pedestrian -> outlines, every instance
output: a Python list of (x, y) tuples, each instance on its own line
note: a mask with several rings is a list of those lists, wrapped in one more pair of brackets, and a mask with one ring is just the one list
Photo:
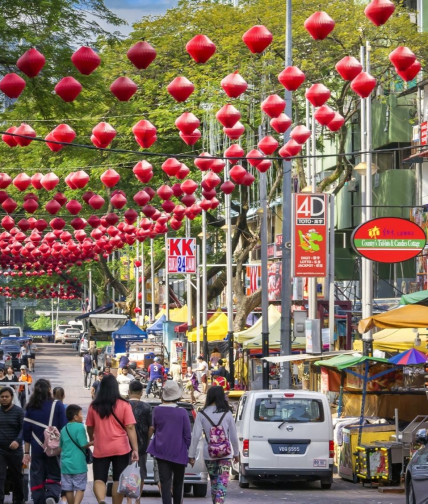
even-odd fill
[(94, 343), (94, 347), (93, 345), (90, 350), (90, 354), (92, 359), (92, 367), (96, 369), (98, 368), (98, 357), (99, 353), (97, 348)]
[(22, 433), (24, 413), (22, 408), (13, 404), (14, 392), (11, 387), (5, 386), (0, 389), (0, 504), (4, 504), (4, 491), (6, 476), (8, 472), (13, 486), (13, 504), (24, 504), (23, 480), (22, 471), (23, 450), (22, 449)]
[(61, 485), (66, 497), (68, 504), (79, 504), (82, 502), (87, 483), (87, 465), (86, 461), (85, 450), (90, 444), (87, 439), (86, 432), (83, 423), (82, 407), (72, 404), (66, 407), (66, 415), (68, 422), (61, 432), (60, 444), (61, 448)]
[(18, 382), (18, 378), (16, 375), (12, 366), (8, 366), (6, 369), (6, 373), (5, 377), (6, 379), (6, 383), (9, 382)]
[(94, 380), (93, 382), (90, 390), (92, 399), (94, 399), (96, 395), (101, 381), (104, 375), (104, 373), (100, 371), (94, 370), (93, 369), (94, 376)]
[(53, 401), (50, 382), (42, 378), (36, 381), (33, 392), (30, 397), (25, 410), (23, 431), (24, 445), (24, 454), (23, 463), (28, 466), (31, 461), (30, 470), (30, 482), (33, 504), (54, 504), (59, 501), (61, 486), (61, 477), (59, 457), (46, 455), (42, 447), (45, 427), (41, 425), (47, 426), (52, 415), (52, 424), (60, 431), (67, 421), (63, 405), (58, 401)]
[(197, 367), (196, 371), (198, 375), (198, 381), (203, 384), (202, 385), (202, 392), (205, 393), (207, 392), (208, 366), (207, 362), (204, 359), (202, 355), (200, 355), (197, 359), (198, 363), (198, 367)]
[[(205, 404), (203, 410), (198, 413), (193, 427), (192, 440), (189, 451), (189, 463), (193, 466), (195, 462), (199, 441), (203, 432), (206, 441), (204, 445), (204, 458), (211, 484), (211, 495), (213, 504), (222, 504), (225, 502), (232, 457), (236, 464), (239, 460), (239, 446), (235, 423), (230, 407), (226, 399), (223, 388), (219, 386), (212, 386), (208, 391)], [(212, 427), (221, 424), (233, 450), (230, 454), (219, 459), (210, 457), (208, 450), (208, 441), (210, 438), (209, 434)]]
[(127, 399), (129, 394), (129, 390), (130, 382), (131, 382), (133, 378), (132, 377), (129, 373), (128, 367), (124, 367), (122, 370), (122, 374), (120, 374), (116, 377), (119, 387), (119, 391), (122, 398)]
[(186, 409), (177, 407), (177, 403), (182, 395), (182, 390), (179, 384), (173, 380), (169, 380), (164, 384), (162, 396), (162, 404), (154, 408), (152, 416), (153, 425), (149, 432), (149, 438), (154, 432), (154, 437), (150, 442), (147, 452), (157, 459), (162, 500), (162, 504), (181, 504), (183, 496), (183, 485), (186, 466), (188, 462), (188, 450), (191, 438), (191, 427), (189, 417)]
[(172, 379), (180, 383), (182, 379), (182, 369), (180, 364), (178, 364), (177, 360), (174, 360), (172, 363), (169, 371), (172, 377)]
[[(147, 470), (146, 466), (147, 458), (147, 450), (149, 438), (148, 439), (149, 430), (152, 425), (152, 415), (151, 406), (147, 403), (141, 400), (143, 392), (143, 385), (137, 380), (132, 380), (129, 385), (129, 399), (134, 415), (136, 422), (136, 428), (139, 457), (139, 462), (141, 479), (140, 496), (143, 489), (144, 481), (147, 477)], [(139, 504), (141, 498), (135, 499), (135, 504)], [(128, 498), (128, 504), (131, 504), (131, 499)]]
[(127, 354), (125, 354), (120, 357), (119, 362), (118, 370), (118, 374), (121, 374), (123, 369), (129, 365), (129, 358)]
[(28, 347), (27, 347), (30, 353), (30, 356), (28, 360), (28, 365), (30, 372), (34, 372), (35, 368), (36, 346), (31, 339), (28, 342)]
[(156, 380), (160, 379), (163, 383), (165, 374), (165, 370), (160, 361), (159, 357), (155, 357), (153, 361), (148, 368), (149, 376), (149, 380), (147, 384), (145, 395), (146, 399), (148, 397), (151, 391), (152, 383)]
[(21, 374), (18, 380), (20, 382), (26, 382), (28, 385), (28, 391), (26, 391), (26, 387), (23, 385), (19, 386), (19, 388), (18, 393), (20, 402), (22, 407), (24, 407), (26, 402), (27, 396), (27, 392), (30, 393), (30, 386), (32, 383), (32, 378), (30, 374), (28, 373), (27, 368), (25, 365), (21, 365), (20, 370)]
[(217, 365), (217, 369), (211, 370), (212, 382), (213, 386), (222, 386), (225, 391), (230, 389), (229, 378), (229, 374), (224, 365), (224, 361), (221, 359), (219, 359)]
[(191, 367), (187, 367), (187, 372), (184, 379), (185, 386), (185, 390), (190, 394), (192, 404), (196, 404), (196, 398), (194, 393), (197, 391), (199, 392), (199, 385), (197, 377), (195, 372), (193, 372)]
[(2, 367), (0, 367), (0, 383), (6, 382), (7, 379), (5, 375), (5, 369)]
[(92, 359), (88, 351), (86, 349), (82, 358), (82, 370), (84, 377), (84, 385), (83, 385), (85, 389), (90, 389), (91, 384), (91, 380), (92, 374), (91, 376), (92, 366)]
[[(64, 389), (61, 387), (54, 387), (52, 391), (53, 399), (59, 401), (63, 405), (64, 409), (65, 412), (66, 410), (66, 406), (64, 405), (65, 393)], [(65, 490), (62, 487), (60, 497), (62, 502), (67, 502), (67, 499)]]
[(20, 349), (20, 357), (21, 365), (23, 365), (27, 367), (29, 366), (29, 360), (31, 352), (29, 348), (28, 347), (28, 341), (24, 341)]
[(210, 353), (210, 357), (209, 361), (211, 368), (215, 368), (217, 366), (218, 362), (221, 358), (222, 357), (220, 352), (218, 348), (216, 347), (215, 346), (211, 354)]
[(138, 461), (138, 446), (135, 425), (135, 418), (133, 414), (131, 405), (120, 397), (118, 384), (114, 375), (105, 375), (100, 383), (98, 391), (88, 410), (86, 424), (90, 442), (93, 442), (94, 449), (93, 456), (93, 467), (94, 493), (99, 504), (105, 504), (106, 490), (110, 464), (111, 462), (113, 470), (112, 474), (113, 480), (112, 492), (113, 504), (120, 504), (123, 499), (123, 495), (117, 492), (120, 475), (129, 464), (130, 460), (134, 462)]

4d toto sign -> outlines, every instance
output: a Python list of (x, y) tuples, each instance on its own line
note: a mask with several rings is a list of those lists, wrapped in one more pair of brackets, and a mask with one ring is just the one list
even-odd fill
[(425, 231), (418, 225), (408, 220), (401, 218), (390, 217), (373, 219), (362, 224), (354, 230), (352, 237), (352, 243), (354, 248), (359, 254), (368, 259), (373, 261), (385, 263), (394, 263), (408, 260), (418, 255), (424, 249), (426, 242), (426, 238)]

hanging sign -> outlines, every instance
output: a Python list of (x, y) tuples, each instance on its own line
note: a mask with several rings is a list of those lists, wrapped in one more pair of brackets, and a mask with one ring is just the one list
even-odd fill
[(408, 260), (418, 255), (424, 249), (426, 242), (426, 238), (425, 231), (418, 225), (406, 219), (393, 217), (379, 218), (370, 220), (362, 224), (355, 229), (352, 235), (352, 244), (354, 248), (359, 254), (368, 259), (376, 262), (387, 263), (394, 263)]
[(196, 238), (168, 238), (168, 248), (167, 255), (168, 273), (186, 273), (184, 274), (196, 273), (197, 264), (196, 263)]
[(293, 237), (292, 241), (293, 261), (293, 276), (298, 277), (325, 277), (327, 274), (328, 226), (327, 213), (327, 195), (319, 193), (318, 194), (296, 193), (293, 196)]

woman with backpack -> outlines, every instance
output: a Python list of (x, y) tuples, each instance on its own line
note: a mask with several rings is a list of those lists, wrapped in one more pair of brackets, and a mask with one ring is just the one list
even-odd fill
[(204, 446), (204, 458), (211, 483), (211, 495), (213, 504), (223, 504), (225, 501), (232, 458), (236, 464), (239, 460), (239, 446), (235, 423), (231, 410), (221, 386), (213, 386), (207, 392), (206, 401), (203, 410), (198, 413), (194, 425), (191, 444), (189, 450), (189, 463), (193, 466), (195, 461), (198, 444), (203, 432), (206, 440)]
[[(61, 476), (59, 458), (59, 432), (67, 422), (64, 408), (61, 402), (53, 400), (50, 382), (41, 378), (35, 383), (33, 392), (26, 406), (23, 429), (24, 449), (23, 463), (28, 466), (31, 460), (30, 471), (30, 482), (32, 497), (34, 504), (56, 504), (59, 500), (61, 489)], [(55, 450), (56, 441), (55, 436), (57, 436), (58, 446)], [(48, 432), (53, 435), (47, 437)]]

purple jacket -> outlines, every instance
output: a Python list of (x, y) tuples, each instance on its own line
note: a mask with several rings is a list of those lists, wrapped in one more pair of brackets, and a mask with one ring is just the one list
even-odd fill
[(187, 411), (183, 408), (171, 406), (160, 405), (153, 408), (152, 424), (155, 430), (154, 436), (150, 442), (147, 452), (157, 458), (180, 464), (187, 465), (188, 461), (188, 450), (191, 440), (191, 426)]

